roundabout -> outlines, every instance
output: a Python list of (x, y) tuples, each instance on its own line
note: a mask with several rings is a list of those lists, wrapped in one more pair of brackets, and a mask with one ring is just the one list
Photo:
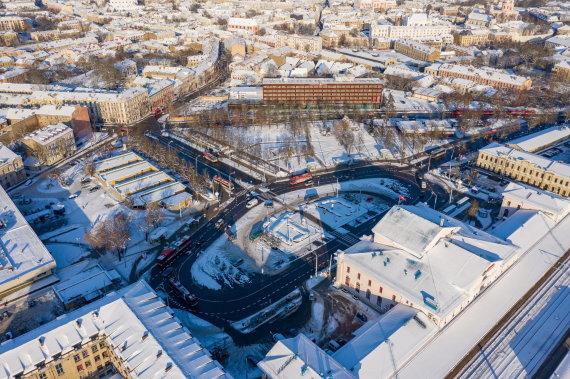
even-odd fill
[[(256, 187), (260, 204), (250, 210), (245, 206), (251, 198), (243, 191), (223, 210), (205, 223), (192, 236), (194, 244), (170, 264), (174, 269), (174, 275), (198, 300), (197, 306), (190, 309), (175, 297), (164, 283), (168, 279), (161, 274), (165, 268), (156, 266), (151, 271), (150, 283), (155, 289), (167, 291), (172, 306), (190, 311), (220, 327), (225, 327), (230, 334), (245, 342), (255, 341), (256, 336), (267, 333), (268, 325), (247, 335), (242, 334), (229, 327), (231, 323), (245, 318), (284, 298), (297, 289), (317, 271), (328, 269), (333, 263), (334, 253), (357, 243), (361, 236), (369, 234), (372, 228), (390, 207), (399, 202), (401, 195), (407, 204), (417, 203), (420, 196), (420, 189), (415, 176), (401, 169), (371, 165), (327, 173), (315, 173), (313, 187), (297, 186), (293, 187), (286, 181), (270, 183), (265, 187)], [(262, 226), (264, 236), (273, 234), (278, 243), (275, 250), (261, 249), (262, 253), (256, 255), (255, 245), (268, 245), (266, 240), (261, 242), (248, 240), (253, 226), (257, 224)], [(275, 255), (278, 251), (287, 257), (281, 267), (270, 267), (272, 250)], [(220, 218), (232, 233), (215, 227)], [(310, 242), (295, 246), (292, 236), (294, 229), (298, 240)], [(264, 200), (272, 200), (275, 208), (268, 209), (263, 206)], [(243, 244), (244, 238), (249, 243)]]

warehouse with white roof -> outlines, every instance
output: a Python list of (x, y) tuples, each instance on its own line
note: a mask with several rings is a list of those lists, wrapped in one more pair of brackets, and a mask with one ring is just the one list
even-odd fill
[(0, 300), (6, 295), (21, 288), (28, 286), (34, 282), (52, 274), (56, 266), (56, 262), (3, 188), (0, 186)]

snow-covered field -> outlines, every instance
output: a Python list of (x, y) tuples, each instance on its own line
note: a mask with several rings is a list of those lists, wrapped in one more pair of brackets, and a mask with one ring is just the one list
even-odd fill
[(240, 255), (239, 247), (228, 240), (226, 236), (218, 238), (208, 249), (201, 253), (191, 268), (191, 272), (194, 282), (213, 290), (220, 290), (222, 286), (231, 287), (247, 283), (251, 280), (247, 272), (240, 268), (236, 262), (238, 258), (232, 258)]

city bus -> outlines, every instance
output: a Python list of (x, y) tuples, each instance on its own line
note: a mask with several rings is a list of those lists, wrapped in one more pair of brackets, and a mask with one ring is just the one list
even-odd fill
[(194, 306), (198, 304), (197, 303), (198, 299), (193, 295), (178, 281), (171, 277), (168, 281), (171, 287), (176, 293), (176, 295), (183, 299), (186, 304), (190, 306)]
[(313, 177), (311, 173), (307, 171), (303, 173), (290, 176), (290, 185), (294, 186), (298, 184), (303, 183), (309, 180), (312, 180)]
[(170, 262), (190, 245), (191, 241), (189, 237), (185, 236), (174, 244), (174, 246), (166, 248), (156, 259), (158, 265), (163, 267), (169, 264)]
[(204, 158), (214, 163), (218, 162), (219, 160), (217, 156), (208, 151), (204, 151), (203, 154)]
[(234, 185), (230, 181), (226, 180), (221, 177), (216, 175), (213, 179), (214, 182), (219, 184), (223, 187), (231, 191), (235, 190), (234, 189)]

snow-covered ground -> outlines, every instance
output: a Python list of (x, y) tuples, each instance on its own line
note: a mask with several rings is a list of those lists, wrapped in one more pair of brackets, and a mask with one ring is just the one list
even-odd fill
[(174, 309), (175, 315), (181, 322), (191, 333), (193, 337), (197, 338), (202, 346), (212, 353), (219, 349), (228, 357), (220, 362), (224, 367), (235, 379), (258, 378), (261, 376), (261, 372), (253, 363), (257, 362), (264, 358), (271, 345), (262, 343), (244, 346), (236, 346), (230, 336), (221, 329), (189, 312), (182, 310)]
[[(75, 166), (65, 166), (58, 174), (58, 179), (51, 177), (40, 177), (28, 186), (23, 186), (12, 194), (22, 198), (16, 199), (16, 203), (20, 209), (29, 219), (33, 220), (37, 214), (46, 210), (46, 206), (62, 203), (65, 207), (65, 216), (53, 216), (42, 222), (33, 222), (32, 226), (56, 260), (58, 268), (64, 268), (85, 258), (91, 254), (90, 250), (84, 239), (85, 233), (98, 223), (121, 212), (128, 214), (131, 219), (130, 226), (131, 237), (127, 247), (126, 258), (119, 262), (115, 253), (108, 253), (99, 258), (106, 268), (115, 268), (125, 279), (129, 278), (134, 263), (138, 261), (141, 256), (141, 252), (155, 248), (158, 244), (153, 244), (145, 240), (145, 234), (142, 227), (144, 223), (145, 212), (131, 209), (111, 197), (104, 188), (92, 192), (88, 190), (98, 184), (93, 181), (82, 185), (81, 180), (85, 177), (84, 168), (86, 160), (80, 160)], [(185, 219), (164, 210), (161, 226), (166, 228), (166, 238), (170, 238), (174, 233), (182, 227)], [(151, 262), (152, 259), (148, 258), (140, 264)], [(73, 194), (78, 196), (72, 199), (68, 197)], [(191, 209), (185, 212), (189, 213), (196, 210)]]
[(247, 283), (251, 280), (247, 272), (238, 266), (237, 261), (240, 254), (238, 245), (233, 244), (225, 235), (216, 240), (209, 248), (203, 251), (191, 267), (191, 272), (194, 282), (210, 289), (215, 290), (220, 290), (222, 286), (231, 287)]

